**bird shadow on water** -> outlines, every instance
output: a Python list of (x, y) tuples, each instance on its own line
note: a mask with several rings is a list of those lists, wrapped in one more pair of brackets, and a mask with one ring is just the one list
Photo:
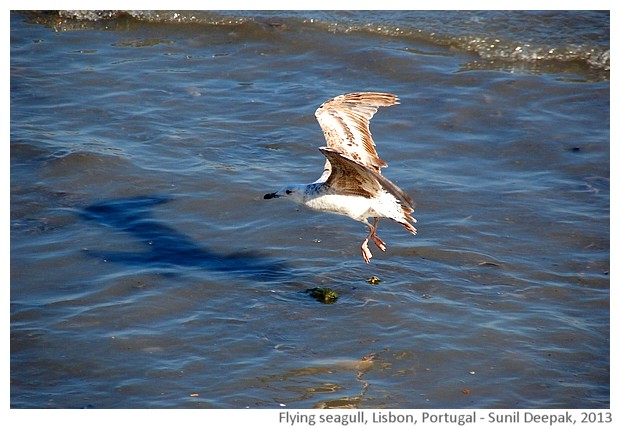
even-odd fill
[(284, 264), (269, 259), (254, 252), (234, 252), (226, 254), (212, 251), (206, 247), (197, 243), (193, 239), (162, 222), (155, 220), (152, 211), (153, 207), (171, 201), (172, 197), (153, 195), (103, 201), (84, 208), (81, 212), (81, 218), (130, 234), (146, 244), (143, 251), (119, 251), (109, 252), (89, 251), (90, 256), (104, 257), (107, 261), (163, 270), (173, 273), (181, 268), (224, 272), (260, 280), (277, 280), (283, 278), (288, 270)]

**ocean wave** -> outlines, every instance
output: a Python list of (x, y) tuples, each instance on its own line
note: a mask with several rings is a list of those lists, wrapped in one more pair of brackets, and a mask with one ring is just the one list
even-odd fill
[(381, 35), (399, 39), (420, 41), (454, 48), (476, 54), (483, 60), (510, 63), (531, 64), (540, 67), (540, 63), (564, 63), (579, 62), (592, 69), (606, 72), (610, 71), (610, 21), (608, 12), (566, 11), (538, 12), (534, 11), (332, 11), (234, 11), (230, 12), (186, 11), (148, 11), (64, 10), (37, 15), (39, 20), (44, 19), (58, 31), (66, 31), (105, 26), (108, 30), (125, 25), (127, 20), (173, 24), (196, 24), (222, 26), (251, 26), (268, 31), (275, 29), (292, 31), (310, 27), (324, 30), (336, 34), (364, 33)]

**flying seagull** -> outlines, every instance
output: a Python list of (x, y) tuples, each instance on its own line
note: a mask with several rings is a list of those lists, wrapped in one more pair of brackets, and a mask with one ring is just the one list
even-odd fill
[[(386, 251), (386, 245), (376, 234), (379, 218), (389, 218), (399, 223), (412, 234), (416, 234), (416, 229), (410, 222), (417, 222), (410, 214), (414, 211), (412, 199), (394, 183), (381, 175), (381, 168), (388, 165), (378, 156), (369, 128), (370, 120), (380, 107), (398, 104), (398, 98), (394, 94), (371, 92), (359, 92), (341, 95), (326, 101), (316, 110), (315, 115), (322, 129), (328, 146), (318, 148), (326, 158), (324, 170), (320, 178), (311, 184), (286, 186), (276, 192), (264, 195), (264, 199), (287, 198), (315, 210), (344, 215), (363, 223), (369, 227), (369, 232), (361, 247), (364, 262), (369, 263), (372, 256), (367, 242), (371, 239), (381, 251)], [(367, 221), (367, 217), (374, 217), (373, 225)]]

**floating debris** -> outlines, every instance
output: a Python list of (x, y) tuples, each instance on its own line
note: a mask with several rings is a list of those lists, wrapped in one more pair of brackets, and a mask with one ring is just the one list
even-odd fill
[(375, 285), (380, 283), (381, 281), (381, 279), (376, 276), (372, 276), (366, 280), (370, 284)]
[(488, 266), (498, 267), (502, 266), (498, 263), (490, 261), (485, 261), (478, 263), (478, 266)]
[(316, 288), (308, 289), (305, 291), (318, 301), (325, 304), (330, 304), (335, 303), (338, 298), (338, 293), (333, 290), (329, 288), (320, 288)]

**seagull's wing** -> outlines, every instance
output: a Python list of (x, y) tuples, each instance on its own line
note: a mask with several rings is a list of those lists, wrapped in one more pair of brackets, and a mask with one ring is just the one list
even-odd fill
[[(370, 120), (380, 107), (398, 104), (398, 98), (392, 94), (372, 92), (357, 92), (338, 96), (325, 102), (316, 110), (315, 115), (323, 131), (328, 147), (333, 149), (360, 164), (379, 173), (381, 168), (388, 165), (380, 159), (375, 149), (375, 144), (372, 138), (369, 127)], [(330, 168), (329, 162), (326, 162), (324, 173), (319, 180), (324, 180), (329, 176)]]
[(413, 202), (410, 197), (395, 184), (372, 169), (362, 165), (351, 159), (347, 156), (330, 147), (321, 147), (320, 150), (326, 157), (331, 166), (331, 173), (325, 183), (325, 187), (332, 188), (337, 194), (362, 196), (368, 198), (375, 198), (382, 188), (393, 195), (400, 203), (404, 213), (408, 214), (413, 212)]

